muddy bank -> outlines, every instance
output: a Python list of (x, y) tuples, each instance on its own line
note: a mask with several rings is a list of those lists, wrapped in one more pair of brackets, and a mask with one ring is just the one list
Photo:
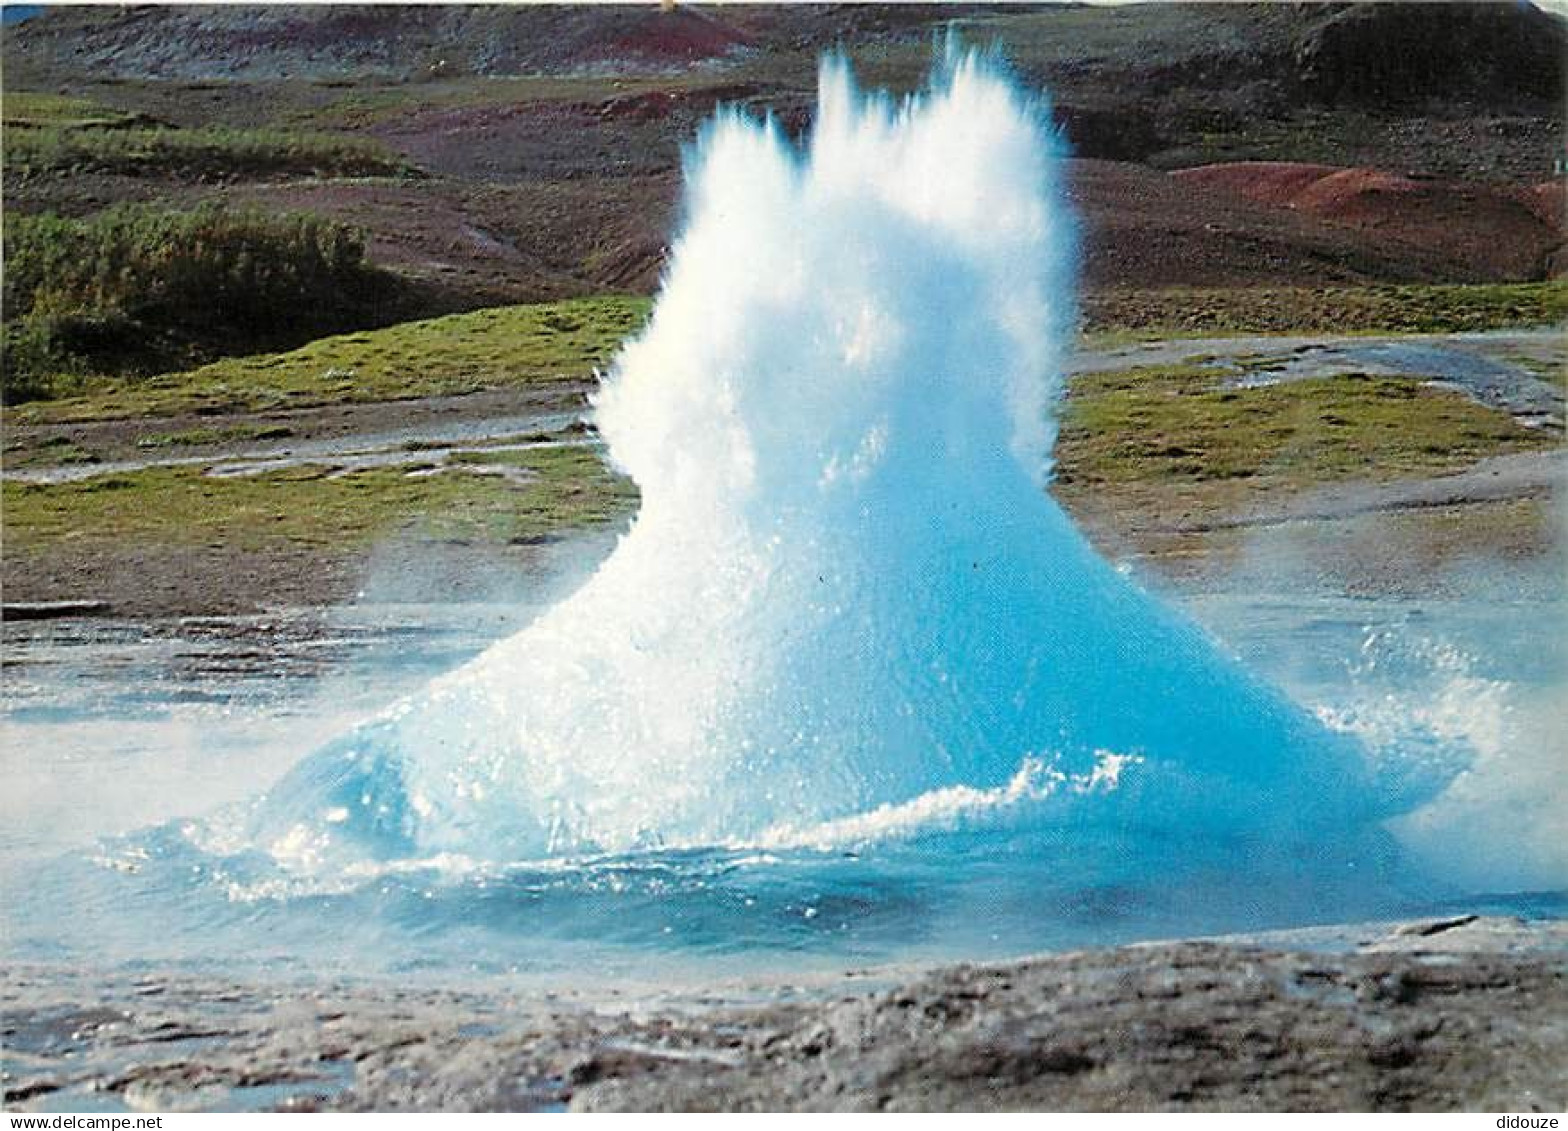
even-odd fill
[(5, 1102), (13, 1110), (201, 1109), (366, 1110), (981, 1110), (1561, 1110), (1568, 1100), (1568, 925), (1459, 915), (1453, 919), (1285, 932), (1256, 937), (1145, 944), (987, 965), (856, 972), (807, 984), (757, 983), (671, 990), (541, 988), (502, 980), (468, 987), (315, 980), (297, 974), (272, 982), (141, 969), (108, 974), (31, 965), (11, 969), (4, 988)]

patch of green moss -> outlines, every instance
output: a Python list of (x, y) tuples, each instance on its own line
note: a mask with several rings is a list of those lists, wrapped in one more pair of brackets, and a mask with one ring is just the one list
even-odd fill
[(1381, 286), (1302, 288), (1167, 288), (1155, 290), (1109, 289), (1085, 294), (1083, 305), (1085, 329), (1097, 345), (1111, 344), (1118, 340), (1207, 335), (1307, 332), (1346, 333), (1445, 333), (1560, 324), (1568, 320), (1568, 282), (1558, 281), (1508, 284)]
[(642, 326), (650, 306), (650, 300), (632, 297), (599, 297), (551, 303), (489, 309), (324, 338), (290, 352), (225, 359), (193, 370), (145, 378), (99, 382), (81, 395), (20, 405), (9, 413), (17, 424), (203, 413), (259, 411), (468, 393), (481, 390), (586, 380), (610, 361), (620, 343)]
[(1479, 405), (1457, 392), (1430, 387), (1415, 379), (1347, 374), (1255, 387), (1226, 387), (1224, 376), (1209, 367), (1145, 367), (1076, 378), (1064, 403), (1058, 453), (1059, 481), (1066, 485), (1113, 485), (1172, 480), (1205, 481), (1267, 477), (1292, 486), (1348, 478), (1385, 478), (1458, 469), (1489, 455), (1546, 448), (1557, 442), (1551, 436), (1524, 427), (1505, 413)]
[(135, 439), (136, 447), (146, 450), (155, 450), (174, 447), (197, 447), (228, 443), (286, 438), (293, 435), (293, 430), (287, 427), (239, 424), (228, 426), (145, 433)]
[(6, 91), (0, 106), (0, 118), (6, 128), (32, 129), (45, 128), (116, 128), (136, 123), (141, 116), (107, 108), (86, 99), (47, 92)]
[[(71, 175), (90, 171), (136, 176), (173, 176), (178, 177), (294, 174), (324, 176), (402, 176), (413, 171), (403, 159), (379, 143), (357, 136), (300, 131), (214, 127), (183, 129), (123, 125), (86, 121), (6, 130), (4, 137), (4, 158), (9, 172), (20, 177)], [(102, 124), (117, 128), (83, 128)]]
[[(1524, 354), (1515, 354), (1504, 358), (1509, 363), (1527, 369), (1543, 381), (1562, 387), (1568, 387), (1568, 367), (1560, 361)], [(1560, 346), (1568, 343), (1560, 341)]]
[(284, 543), (340, 549), (365, 546), (392, 532), (411, 531), (434, 538), (503, 543), (625, 519), (635, 507), (636, 492), (629, 482), (609, 471), (591, 448), (559, 447), (510, 452), (508, 461), (532, 473), (525, 483), (454, 467), (433, 475), (410, 476), (407, 468), (378, 468), (333, 475), (327, 467), (309, 464), (251, 476), (213, 477), (200, 467), (166, 467), (58, 484), (3, 483), (4, 537), (9, 552), (26, 552), (70, 540), (74, 542), (214, 544), (252, 549)]

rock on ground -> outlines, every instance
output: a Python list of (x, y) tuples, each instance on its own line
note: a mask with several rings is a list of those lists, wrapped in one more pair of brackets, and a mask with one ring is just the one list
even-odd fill
[(5, 1104), (10, 1110), (118, 1106), (139, 1109), (572, 1110), (1411, 1110), (1558, 1111), (1568, 1100), (1568, 923), (1466, 918), (1296, 932), (1251, 938), (1148, 944), (986, 965), (844, 977), (807, 990), (787, 986), (707, 989), (699, 996), (548, 992), (489, 983), (463, 989), (369, 983), (259, 984), (137, 970), (104, 975), (38, 966), (13, 968), (4, 992)]

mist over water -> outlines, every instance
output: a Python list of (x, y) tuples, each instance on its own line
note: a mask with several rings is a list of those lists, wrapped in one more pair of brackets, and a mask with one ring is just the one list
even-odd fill
[[(1308, 710), (1269, 686), (1204, 632), (1099, 558), (1047, 491), (1062, 359), (1075, 321), (1076, 228), (1061, 191), (1063, 146), (1046, 112), (981, 56), (953, 52), (923, 94), (900, 103), (857, 91), (843, 62), (824, 63), (816, 125), (799, 148), (773, 123), (721, 112), (687, 155), (686, 217), (650, 325), (623, 349), (594, 403), (611, 460), (638, 483), (642, 509), (613, 552), (578, 590), (478, 657), (308, 756), (257, 801), (110, 846), (104, 858), (154, 908), (203, 903), (209, 939), (262, 939), (286, 953), (381, 947), (393, 966), (424, 949), (566, 967), (589, 946), (671, 951), (819, 950), (840, 957), (977, 954), (1378, 914), (1455, 890), (1439, 869), (1414, 867), (1390, 827), (1432, 848), (1416, 810), (1449, 788), (1468, 763), (1447, 748), (1402, 769), (1396, 741), (1374, 756), (1369, 714)], [(1530, 880), (1557, 885), (1549, 856)]]

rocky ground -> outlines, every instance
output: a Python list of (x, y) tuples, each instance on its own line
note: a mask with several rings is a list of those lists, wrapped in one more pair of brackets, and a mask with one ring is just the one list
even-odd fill
[(1561, 1111), (1568, 1101), (1568, 929), (1561, 923), (1461, 916), (1453, 919), (1285, 932), (1269, 936), (1154, 943), (986, 965), (856, 972), (806, 985), (755, 983), (671, 990), (564, 987), (552, 992), (498, 982), (463, 987), (225, 977), (143, 969), (110, 973), (29, 966), (10, 969), (4, 985), (5, 1103), (10, 1110), (1042, 1110)]

